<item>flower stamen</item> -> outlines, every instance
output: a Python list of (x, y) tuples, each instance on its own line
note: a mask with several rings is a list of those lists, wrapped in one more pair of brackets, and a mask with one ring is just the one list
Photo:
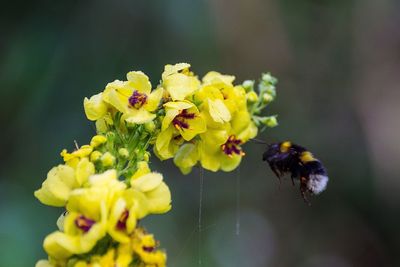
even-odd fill
[(132, 95), (132, 96), (129, 97), (128, 101), (130, 106), (135, 108), (138, 109), (144, 105), (146, 103), (147, 99), (147, 95), (143, 93), (141, 93), (136, 90), (135, 90)]
[(95, 221), (88, 218), (82, 215), (81, 215), (75, 219), (75, 225), (85, 233), (89, 231), (95, 222)]
[(194, 113), (190, 113), (186, 110), (181, 110), (179, 114), (174, 118), (172, 122), (175, 128), (180, 129), (188, 129), (189, 127), (189, 125), (186, 120), (195, 118), (195, 114)]
[(142, 249), (147, 252), (149, 252), (149, 253), (154, 251), (155, 247), (149, 246), (143, 246)]
[(236, 154), (240, 156), (244, 156), (245, 154), (242, 150), (240, 146), (241, 143), (242, 145), (242, 141), (240, 139), (236, 139), (235, 135), (231, 135), (226, 142), (222, 145), (221, 146), (222, 151), (229, 157), (233, 157), (233, 154)]
[(126, 226), (127, 220), (129, 216), (129, 212), (130, 211), (126, 210), (121, 214), (120, 218), (117, 223), (116, 228), (119, 230), (125, 230), (126, 228)]

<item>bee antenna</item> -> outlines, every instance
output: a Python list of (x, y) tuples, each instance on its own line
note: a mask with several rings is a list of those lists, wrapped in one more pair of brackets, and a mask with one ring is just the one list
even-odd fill
[(252, 141), (259, 144), (267, 144), (265, 145), (269, 144), (263, 140), (258, 139), (254, 138), (251, 138), (253, 139), (249, 139)]

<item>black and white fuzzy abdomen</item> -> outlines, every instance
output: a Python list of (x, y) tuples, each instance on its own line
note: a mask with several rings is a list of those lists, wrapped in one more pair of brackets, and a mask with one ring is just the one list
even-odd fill
[(307, 188), (314, 194), (318, 194), (325, 190), (327, 186), (328, 180), (329, 180), (327, 175), (323, 174), (310, 174), (309, 177), (307, 184)]

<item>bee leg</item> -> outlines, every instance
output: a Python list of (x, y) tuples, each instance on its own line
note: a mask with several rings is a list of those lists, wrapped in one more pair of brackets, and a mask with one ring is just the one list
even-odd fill
[(307, 186), (307, 179), (304, 177), (300, 177), (300, 189), (301, 195), (303, 199), (305, 202), (306, 203), (310, 206), (311, 206), (311, 204), (309, 200), (308, 200), (306, 196), (306, 192), (308, 191)]
[(278, 173), (277, 168), (274, 164), (269, 164), (271, 169), (278, 178), (280, 180), (281, 175)]
[(291, 175), (291, 177), (292, 185), (295, 186), (295, 184), (294, 180), (295, 176), (293, 175)]

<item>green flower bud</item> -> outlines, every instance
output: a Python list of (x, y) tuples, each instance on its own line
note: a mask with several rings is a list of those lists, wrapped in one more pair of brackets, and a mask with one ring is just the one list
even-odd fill
[(108, 141), (114, 141), (116, 136), (116, 134), (115, 133), (110, 131), (111, 132), (107, 132), (106, 136)]
[(145, 130), (150, 133), (154, 132), (155, 128), (155, 123), (152, 121), (145, 123)]
[(120, 148), (118, 151), (119, 154), (122, 158), (127, 159), (129, 156), (129, 151), (125, 148)]
[(265, 125), (268, 127), (273, 128), (271, 127), (276, 127), (278, 124), (277, 117), (275, 114), (274, 116), (270, 116), (261, 118), (260, 121)]
[(248, 102), (256, 102), (258, 99), (258, 95), (253, 91), (251, 91), (246, 94), (246, 98)]
[(242, 84), (242, 85), (246, 92), (254, 91), (254, 83), (256, 83), (252, 80), (245, 80)]
[(102, 164), (104, 167), (108, 167), (113, 166), (115, 162), (115, 157), (109, 152), (107, 152), (102, 155), (100, 161), (101, 159)]
[(277, 83), (277, 79), (273, 77), (270, 73), (267, 73), (262, 75), (258, 88), (259, 88), (259, 92), (262, 94), (266, 93), (268, 94), (274, 99), (276, 95), (275, 84)]
[(274, 77), (269, 73), (263, 73), (261, 79), (262, 82), (265, 83), (269, 84), (274, 85), (277, 83), (277, 79)]
[(262, 97), (263, 97), (263, 104), (268, 104), (273, 101), (274, 97), (270, 94), (268, 93), (264, 93)]

